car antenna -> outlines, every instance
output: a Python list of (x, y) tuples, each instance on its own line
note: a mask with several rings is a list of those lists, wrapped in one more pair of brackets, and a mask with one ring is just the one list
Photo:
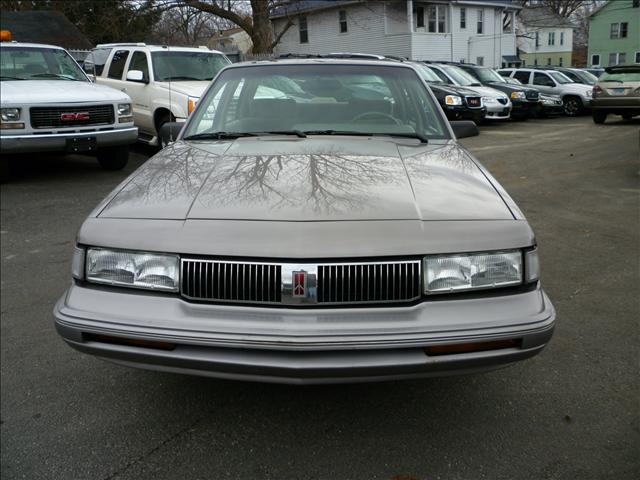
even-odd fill
[[(171, 79), (172, 75), (170, 73), (168, 80), (169, 107), (169, 122), (171, 122), (171, 118), (172, 116), (171, 112), (172, 104), (172, 92), (171, 85), (172, 81)], [(173, 135), (173, 130), (171, 127), (169, 130), (169, 141), (171, 144), (174, 140)], [(169, 47), (170, 46), (166, 45), (162, 48), (166, 48), (168, 53), (170, 51)], [(159, 137), (159, 142), (161, 146), (162, 144), (160, 139)], [(171, 63), (167, 62), (168, 66)], [(160, 135), (160, 132), (157, 133)]]

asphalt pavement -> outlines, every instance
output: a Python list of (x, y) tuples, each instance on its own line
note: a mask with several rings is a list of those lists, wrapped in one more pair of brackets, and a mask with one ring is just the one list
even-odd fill
[(92, 208), (131, 171), (141, 165), (152, 151), (136, 146), (129, 166), (122, 172), (103, 172), (94, 160), (84, 157), (35, 156), (27, 160), (11, 182), (0, 187), (1, 295), (1, 398), (0, 421), (2, 479), (329, 479), (446, 480), (509, 479), (640, 479), (640, 400), (639, 349), (640, 289), (640, 120), (625, 122), (611, 118), (606, 125), (594, 125), (590, 117), (535, 120), (483, 127), (481, 136), (462, 140), (516, 200), (537, 234), (542, 260), (543, 283), (558, 312), (557, 332), (548, 348), (535, 358), (488, 374), (387, 383), (302, 387), (226, 381), (128, 369), (77, 352), (66, 346), (53, 329), (52, 307), (70, 282), (70, 259), (76, 231)]

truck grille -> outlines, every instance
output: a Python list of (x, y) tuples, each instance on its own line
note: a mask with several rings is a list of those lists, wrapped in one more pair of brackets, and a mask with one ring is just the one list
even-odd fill
[(525, 93), (526, 99), (532, 101), (538, 101), (539, 99), (539, 92), (534, 90), (527, 90)]
[(420, 261), (411, 261), (409, 262), (379, 263), (371, 263), (340, 265), (319, 265), (318, 270), (318, 303), (360, 303), (409, 301), (420, 296)]
[(466, 99), (467, 103), (470, 108), (478, 108), (482, 106), (481, 97), (466, 97)]
[(60, 128), (76, 126), (101, 125), (108, 125), (114, 123), (115, 118), (113, 105), (74, 106), (63, 107), (34, 107), (30, 108), (30, 114), (31, 124), (33, 128)]
[(181, 291), (183, 296), (189, 299), (212, 302), (226, 302), (288, 305), (298, 303), (285, 294), (285, 284), (291, 286), (292, 278), (283, 278), (283, 272), (306, 272), (309, 283), (304, 285), (311, 297), (304, 300), (304, 306), (338, 304), (358, 304), (408, 302), (417, 299), (421, 296), (421, 260), (402, 261), (307, 264), (295, 265), (302, 270), (296, 270), (290, 264), (246, 262), (234, 262), (215, 260), (183, 259), (181, 269)]

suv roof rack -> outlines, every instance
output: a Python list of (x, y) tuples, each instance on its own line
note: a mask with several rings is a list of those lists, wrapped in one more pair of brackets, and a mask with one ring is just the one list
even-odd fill
[(392, 55), (382, 55), (361, 53), (339, 52), (332, 52), (334, 53), (322, 54), (308, 54), (294, 53), (282, 54), (275, 58), (280, 59), (294, 59), (298, 58), (303, 59), (315, 59), (313, 58), (322, 59), (350, 59), (392, 61), (403, 62), (408, 60), (403, 57)]
[(142, 42), (124, 42), (120, 43), (110, 43), (100, 44), (96, 45), (96, 48), (107, 47), (131, 46), (147, 46), (146, 43)]

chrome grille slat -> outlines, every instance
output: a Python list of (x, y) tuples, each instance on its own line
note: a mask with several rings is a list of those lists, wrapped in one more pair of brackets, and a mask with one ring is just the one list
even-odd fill
[[(421, 294), (421, 262), (417, 260), (403, 261), (355, 262), (354, 263), (312, 264), (317, 276), (317, 304), (354, 304), (408, 302), (419, 298)], [(282, 288), (282, 272), (285, 264), (250, 262), (238, 262), (202, 259), (183, 259), (181, 268), (182, 282), (182, 295), (190, 299), (214, 302), (218, 301), (281, 304), (283, 299)]]

